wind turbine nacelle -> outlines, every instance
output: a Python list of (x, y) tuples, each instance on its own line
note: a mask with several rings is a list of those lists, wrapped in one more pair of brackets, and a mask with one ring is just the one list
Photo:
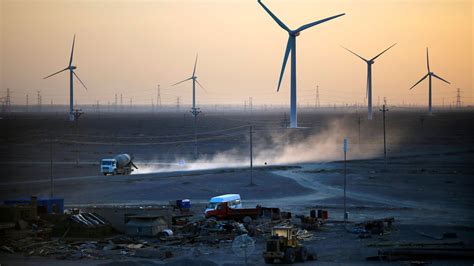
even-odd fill
[(73, 70), (77, 68), (76, 66), (70, 66), (70, 70), (71, 68)]

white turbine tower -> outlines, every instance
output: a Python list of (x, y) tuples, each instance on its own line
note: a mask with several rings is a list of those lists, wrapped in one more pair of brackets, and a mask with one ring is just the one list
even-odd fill
[(330, 17), (307, 24), (300, 27), (295, 30), (290, 29), (281, 21), (259, 0), (257, 1), (263, 8), (275, 21), (281, 28), (288, 32), (289, 36), (285, 53), (282, 67), (278, 84), (277, 91), (279, 91), (280, 86), (286, 65), (289, 54), (291, 53), (291, 88), (290, 107), (291, 111), (290, 118), (290, 128), (297, 128), (297, 115), (296, 108), (297, 104), (296, 85), (296, 37), (304, 30), (314, 26), (336, 18), (345, 15), (345, 13)]
[(366, 96), (368, 99), (368, 119), (372, 121), (372, 64), (374, 64), (374, 60), (394, 46), (397, 44), (395, 43), (386, 49), (370, 60), (366, 59), (352, 51), (347, 48), (343, 47), (345, 49), (351, 53), (355, 55), (367, 63), (367, 79)]
[(72, 48), (70, 58), (69, 65), (65, 68), (44, 78), (45, 79), (60, 73), (64, 71), (69, 70), (70, 72), (70, 108), (69, 117), (70, 121), (74, 121), (75, 120), (74, 111), (74, 92), (73, 81), (74, 75), (84, 87), (87, 91), (87, 88), (80, 78), (78, 76), (74, 71), (77, 67), (73, 65), (72, 66), (74, 49), (75, 40), (75, 36), (74, 34)]
[(191, 77), (174, 84), (171, 86), (174, 86), (189, 80), (193, 80), (192, 95), (192, 108), (191, 112), (194, 117), (194, 143), (194, 157), (197, 158), (197, 117), (200, 113), (199, 108), (196, 108), (196, 104), (195, 97), (196, 95), (195, 90), (196, 86), (195, 85), (196, 83), (205, 91), (204, 87), (201, 85), (197, 79), (197, 78), (196, 74), (195, 76), (198, 57), (198, 55), (196, 55), (196, 57), (193, 72)]
[(195, 113), (196, 112), (195, 89), (196, 85), (195, 87), (196, 82), (203, 90), (205, 90), (203, 86), (198, 82), (197, 77), (195, 74), (196, 73), (196, 69), (198, 57), (198, 55), (196, 55), (195, 63), (192, 75), (191, 77), (176, 83), (171, 86), (173, 86), (177, 85), (186, 81), (191, 80), (193, 81), (192, 92), (192, 109)]
[(448, 81), (438, 76), (433, 72), (431, 72), (429, 64), (429, 59), (428, 48), (426, 48), (427, 66), (428, 73), (424, 76), (415, 84), (408, 90), (410, 90), (412, 89), (421, 82), (428, 77), (429, 77), (429, 94), (428, 107), (429, 115), (432, 115), (432, 76), (433, 76), (449, 84), (451, 83)]

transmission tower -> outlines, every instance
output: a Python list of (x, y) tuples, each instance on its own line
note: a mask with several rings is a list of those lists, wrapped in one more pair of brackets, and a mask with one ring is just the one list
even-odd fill
[(315, 104), (315, 108), (319, 108), (320, 106), (319, 90), (319, 85), (317, 85), (316, 88), (316, 95)]
[(11, 89), (7, 88), (6, 102), (6, 111), (9, 112), (11, 111), (11, 99), (10, 90)]
[(460, 88), (457, 88), (456, 104), (457, 109), (458, 108), (461, 108), (461, 92)]
[(41, 107), (42, 103), (41, 92), (39, 91), (37, 91), (37, 99), (38, 111), (41, 112), (42, 106)]
[(156, 101), (158, 108), (161, 108), (161, 95), (160, 90), (160, 86), (158, 83), (157, 92), (157, 96)]
[(117, 103), (118, 105), (117, 98), (118, 100), (117, 96), (117, 93), (115, 93), (115, 99), (114, 108), (115, 110), (113, 111), (117, 111)]

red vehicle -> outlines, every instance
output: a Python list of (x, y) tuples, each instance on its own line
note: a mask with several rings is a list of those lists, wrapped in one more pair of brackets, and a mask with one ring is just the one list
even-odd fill
[(210, 210), (205, 213), (207, 219), (213, 217), (219, 220), (242, 220), (247, 216), (253, 219), (257, 219), (262, 213), (262, 207), (258, 205), (254, 208), (232, 208), (228, 207), (227, 202), (223, 202), (218, 204), (218, 205), (214, 210)]

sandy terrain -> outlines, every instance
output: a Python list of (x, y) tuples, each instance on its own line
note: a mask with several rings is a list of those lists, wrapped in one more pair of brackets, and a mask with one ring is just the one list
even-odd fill
[[(253, 115), (224, 113), (200, 117), (199, 125), (198, 161), (193, 160), (193, 149), (191, 119), (180, 114), (155, 115), (133, 114), (123, 118), (118, 115), (85, 115), (78, 125), (76, 138), (74, 125), (58, 115), (30, 115), (20, 114), (0, 120), (1, 136), (0, 161), (5, 170), (1, 176), (0, 199), (7, 199), (32, 195), (48, 195), (50, 187), (50, 138), (53, 144), (53, 171), (55, 196), (64, 197), (68, 206), (124, 204), (158, 204), (181, 198), (189, 198), (194, 202), (204, 203), (212, 195), (227, 193), (240, 193), (247, 207), (259, 204), (305, 214), (311, 209), (324, 208), (329, 210), (330, 218), (342, 220), (342, 190), (344, 167), (342, 160), (342, 139), (348, 136), (350, 143), (347, 166), (347, 201), (350, 221), (393, 216), (396, 220), (397, 231), (388, 237), (391, 241), (424, 239), (417, 232), (422, 231), (437, 235), (452, 230), (466, 243), (472, 245), (474, 240), (474, 196), (472, 192), (474, 171), (474, 112), (443, 111), (432, 117), (427, 117), (419, 111), (393, 110), (387, 115), (388, 161), (383, 160), (382, 123), (379, 113), (371, 123), (362, 117), (360, 143), (358, 132), (357, 113), (353, 110), (303, 112), (299, 118), (306, 128), (291, 130), (282, 128), (283, 114), (262, 113)], [(366, 264), (365, 257), (376, 253), (377, 249), (366, 247), (380, 238), (361, 240), (344, 230), (343, 226), (335, 224), (328, 230), (316, 234), (325, 240), (313, 241), (306, 244), (316, 249), (323, 265), (337, 265), (343, 263)], [(97, 163), (102, 157), (110, 157), (119, 152), (127, 152), (134, 155), (140, 171), (130, 176), (101, 177)], [(223, 244), (219, 250), (203, 247), (198, 257), (183, 252), (182, 257), (212, 261), (219, 264), (238, 263), (228, 244)], [(253, 172), (254, 186), (249, 186), (250, 174), (248, 167), (248, 123), (251, 119), (254, 126), (254, 151), (256, 168)], [(260, 256), (264, 246), (263, 240), (259, 240), (250, 261), (257, 265), (264, 264)], [(6, 261), (19, 264), (28, 263), (25, 259), (9, 256)], [(152, 262), (135, 259), (130, 265), (140, 265)], [(48, 260), (39, 257), (34, 263), (48, 264)], [(104, 262), (81, 260), (87, 264), (100, 264)], [(460, 262), (460, 265), (472, 265), (472, 262)]]

